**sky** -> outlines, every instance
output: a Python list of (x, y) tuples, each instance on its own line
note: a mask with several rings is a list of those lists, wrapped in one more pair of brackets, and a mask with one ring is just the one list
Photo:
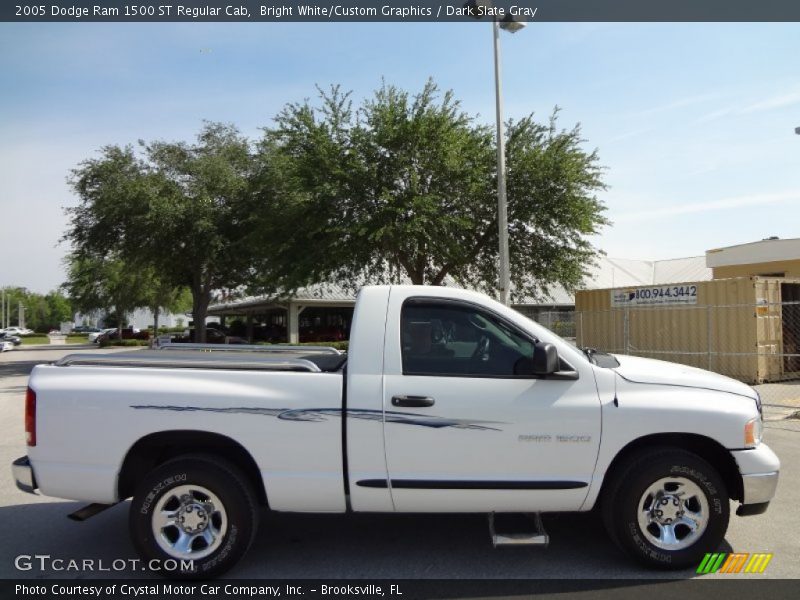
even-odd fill
[[(69, 248), (59, 243), (67, 223), (63, 208), (78, 203), (66, 182), (70, 170), (108, 144), (135, 144), (139, 139), (192, 140), (205, 120), (233, 123), (255, 141), (283, 105), (315, 96), (315, 85), (340, 84), (358, 100), (370, 95), (384, 80), (410, 91), (420, 90), (429, 76), (460, 99), (465, 110), (487, 124), (494, 123), (494, 88), (490, 23), (217, 23), (0, 23), (0, 219), (3, 243), (0, 252), (0, 286), (19, 285), (44, 294), (64, 282), (63, 258)], [(707, 249), (759, 240), (769, 236), (800, 237), (800, 136), (793, 132), (800, 123), (800, 23), (691, 24), (534, 23), (516, 34), (502, 34), (502, 73), (505, 117), (518, 118), (531, 113), (544, 120), (559, 105), (561, 127), (581, 124), (587, 150), (597, 149), (608, 189), (600, 194), (612, 223), (591, 241), (611, 257), (654, 260), (702, 255)]]

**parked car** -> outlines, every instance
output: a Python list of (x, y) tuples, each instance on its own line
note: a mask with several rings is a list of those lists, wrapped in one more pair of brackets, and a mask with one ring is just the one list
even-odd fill
[(103, 334), (112, 332), (116, 330), (116, 328), (106, 328), (95, 332), (89, 333), (88, 337), (88, 341), (94, 343), (98, 342), (98, 338)]
[(347, 332), (344, 328), (335, 326), (326, 326), (322, 327), (313, 327), (301, 328), (299, 332), (299, 340), (302, 342), (325, 342), (342, 341), (347, 339)]
[(85, 325), (81, 325), (79, 326), (73, 327), (71, 333), (76, 334), (85, 334), (101, 332), (103, 331), (102, 329)]
[[(122, 335), (121, 340), (148, 340), (150, 336), (148, 331), (139, 331), (138, 329), (126, 328), (121, 331)], [(102, 333), (96, 340), (99, 343), (103, 341), (112, 341), (120, 339), (120, 333), (118, 329), (114, 329), (110, 331)]]
[(2, 333), (4, 334), (0, 334), (0, 340), (5, 341), (11, 342), (15, 346), (19, 346), (22, 341), (20, 337), (6, 333)]
[(31, 335), (35, 332), (33, 330), (26, 328), (22, 328), (15, 326), (11, 326), (2, 331), (6, 334), (24, 336)]
[[(435, 286), (370, 286), (362, 288), (356, 301), (349, 354), (318, 347), (272, 347), (242, 352), (219, 346), (97, 355), (74, 353), (53, 364), (35, 366), (27, 383), (25, 425), (28, 449), (12, 466), (17, 484), (24, 491), (92, 503), (75, 514), (81, 520), (131, 496), (129, 531), (143, 561), (172, 559), (182, 566), (169, 577), (209, 578), (237, 564), (255, 539), (260, 504), (276, 512), (486, 513), (495, 544), (547, 544), (539, 513), (598, 511), (614, 543), (642, 564), (667, 569), (696, 567), (707, 553), (717, 552), (727, 531), (733, 499), (740, 517), (764, 513), (776, 491), (781, 461), (762, 440), (762, 408), (758, 393), (748, 385), (708, 371), (651, 359), (582, 350), (512, 309), (476, 292)], [(534, 513), (532, 530), (499, 529), (498, 513)]]
[[(206, 343), (211, 344), (248, 344), (247, 340), (236, 336), (229, 336), (217, 329), (211, 328), (207, 328), (206, 333)], [(172, 340), (173, 343), (181, 343), (194, 342), (195, 338), (195, 330), (191, 329), (189, 332), (181, 335), (174, 336)]]
[(0, 340), (0, 352), (4, 352), (8, 351), (13, 350), (15, 346), (14, 346), (13, 342), (9, 341), (5, 339), (1, 339), (3, 340)]

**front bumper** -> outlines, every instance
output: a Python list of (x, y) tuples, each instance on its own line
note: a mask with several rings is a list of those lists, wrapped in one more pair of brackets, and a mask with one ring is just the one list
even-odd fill
[(34, 494), (38, 487), (33, 469), (27, 456), (24, 456), (19, 458), (12, 463), (12, 471), (17, 487), (21, 490), (28, 493)]
[(745, 475), (742, 476), (744, 497), (742, 504), (759, 504), (771, 501), (775, 494), (779, 477), (779, 471)]
[(732, 453), (738, 465), (742, 479), (742, 486), (743, 496), (737, 514), (743, 516), (758, 514), (765, 512), (769, 503), (775, 495), (779, 478), (780, 462), (778, 458), (768, 446), (764, 443), (753, 449), (733, 451)]

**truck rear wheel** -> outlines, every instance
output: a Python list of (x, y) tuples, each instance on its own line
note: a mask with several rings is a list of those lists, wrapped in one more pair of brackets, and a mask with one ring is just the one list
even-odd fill
[(208, 578), (222, 574), (238, 562), (248, 550), (255, 536), (258, 518), (256, 498), (249, 483), (237, 468), (226, 461), (208, 455), (190, 455), (173, 459), (160, 465), (145, 476), (138, 486), (130, 507), (129, 522), (132, 541), (145, 562), (145, 566), (171, 578)]
[(729, 498), (725, 485), (718, 473), (709, 463), (694, 454), (679, 449), (661, 448), (641, 454), (617, 470), (602, 499), (603, 518), (612, 540), (624, 551), (639, 561), (649, 566), (667, 569), (678, 569), (698, 565), (706, 553), (716, 551), (722, 541), (727, 530), (730, 515)]

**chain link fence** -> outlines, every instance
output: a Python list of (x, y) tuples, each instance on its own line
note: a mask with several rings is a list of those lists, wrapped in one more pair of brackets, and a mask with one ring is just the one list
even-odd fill
[(567, 339), (574, 339), (576, 335), (575, 311), (546, 311), (539, 313), (535, 319), (536, 321), (558, 335)]
[(516, 306), (515, 310), (549, 329), (560, 336), (565, 338), (570, 341), (574, 341), (576, 333), (575, 314), (574, 310), (549, 310), (545, 308), (526, 306)]
[(601, 351), (658, 359), (710, 370), (756, 386), (766, 404), (800, 409), (800, 301), (710, 306), (630, 306), (601, 310), (575, 312), (575, 343), (580, 347), (591, 347)]

